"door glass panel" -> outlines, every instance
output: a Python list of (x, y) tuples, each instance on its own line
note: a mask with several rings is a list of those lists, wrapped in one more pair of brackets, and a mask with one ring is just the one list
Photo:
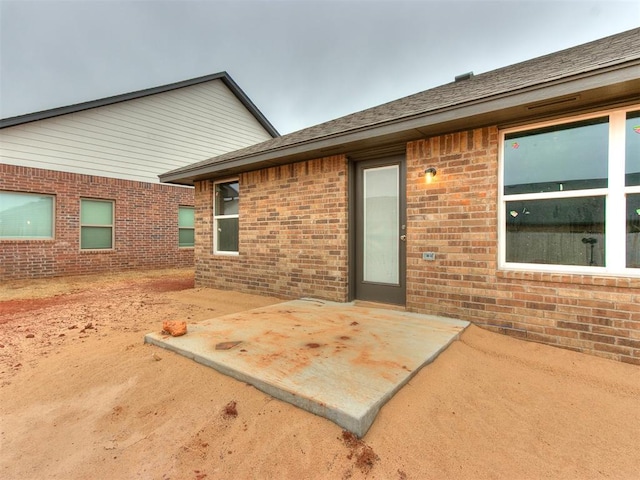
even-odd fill
[(364, 188), (364, 235), (363, 258), (363, 281), (399, 285), (399, 167), (395, 165), (364, 170), (363, 184)]

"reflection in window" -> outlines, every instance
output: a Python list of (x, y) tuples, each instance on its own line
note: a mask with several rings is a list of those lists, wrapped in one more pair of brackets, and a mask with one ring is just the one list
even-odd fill
[(631, 194), (627, 196), (626, 234), (626, 264), (627, 268), (640, 268), (640, 194)]
[(543, 200), (509, 201), (506, 205), (507, 211), (506, 262), (564, 265), (603, 266), (605, 255), (605, 196), (594, 196), (592, 197), (562, 198)]
[(54, 212), (54, 196), (8, 192), (0, 192), (0, 239), (44, 239), (53, 238)]
[(628, 112), (626, 121), (625, 134), (626, 143), (625, 148), (625, 182), (626, 186), (631, 186), (640, 185), (640, 111)]
[(607, 187), (609, 123), (606, 117), (591, 120), (515, 133), (505, 135), (504, 146), (504, 191), (505, 195), (525, 193), (547, 192), (603, 188)]

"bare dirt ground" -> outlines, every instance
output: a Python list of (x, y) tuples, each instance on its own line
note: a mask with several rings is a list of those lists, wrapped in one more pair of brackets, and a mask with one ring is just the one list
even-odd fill
[(141, 273), (11, 282), (0, 285), (0, 478), (5, 479), (309, 479), (441, 479), (640, 478), (640, 367), (629, 365), (505, 337), (472, 327), (433, 363), (422, 370), (384, 407), (367, 435), (360, 441), (329, 421), (272, 398), (253, 388), (170, 352), (143, 344), (143, 334), (161, 329), (163, 319), (192, 322), (275, 303), (277, 299), (193, 287), (193, 274), (185, 269)]

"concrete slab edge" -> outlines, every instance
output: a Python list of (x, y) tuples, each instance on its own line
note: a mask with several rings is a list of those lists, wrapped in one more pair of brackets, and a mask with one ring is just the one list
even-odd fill
[(411, 372), (399, 383), (385, 394), (359, 417), (355, 417), (344, 412), (313, 400), (290, 392), (228, 367), (222, 364), (189, 351), (176, 345), (172, 345), (158, 339), (152, 334), (145, 335), (144, 342), (172, 351), (213, 369), (223, 374), (253, 386), (259, 390), (273, 397), (286, 402), (329, 420), (341, 427), (351, 432), (359, 438), (364, 437), (375, 420), (381, 408), (423, 368), (432, 362), (455, 341), (459, 339), (464, 330), (469, 326), (471, 322), (454, 319), (449, 319), (445, 317), (434, 317), (449, 320), (451, 324), (461, 327), (460, 331), (450, 337), (448, 341), (444, 344), (418, 367)]
[(349, 415), (341, 411), (319, 403), (308, 398), (297, 395), (238, 371), (177, 346), (166, 343), (154, 337), (154, 334), (146, 334), (143, 342), (174, 352), (233, 378), (237, 380), (251, 385), (263, 392), (275, 398), (288, 403), (331, 421), (341, 427), (353, 433), (360, 438), (364, 435), (375, 419), (378, 410), (372, 413), (370, 409), (360, 418)]
[(426, 366), (431, 363), (455, 341), (459, 339), (461, 335), (470, 324), (470, 322), (466, 321), (456, 320), (456, 322), (466, 323), (459, 332), (454, 335), (434, 353), (428, 358), (418, 367), (411, 372), (400, 382), (392, 389), (383, 395), (381, 397), (368, 411), (365, 415), (367, 418), (362, 420), (362, 425), (365, 426), (361, 435), (354, 432), (360, 439), (364, 436), (370, 428), (382, 407), (415, 376)]

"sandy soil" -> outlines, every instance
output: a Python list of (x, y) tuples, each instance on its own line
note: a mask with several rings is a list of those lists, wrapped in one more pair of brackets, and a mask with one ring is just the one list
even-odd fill
[(160, 329), (162, 320), (198, 320), (275, 303), (277, 299), (193, 287), (193, 275), (185, 269), (118, 275), (12, 282), (0, 285), (0, 478), (7, 479), (272, 479), (441, 479), (640, 478), (640, 367), (629, 365), (505, 337), (472, 327), (432, 364), (424, 369), (384, 407), (367, 435), (360, 441), (330, 422), (272, 398), (247, 385), (167, 351), (143, 344), (143, 333)]

